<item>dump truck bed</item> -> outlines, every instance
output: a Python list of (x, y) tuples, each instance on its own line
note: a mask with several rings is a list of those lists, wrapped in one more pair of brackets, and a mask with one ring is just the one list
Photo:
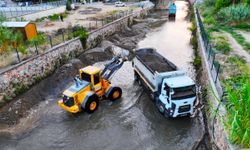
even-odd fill
[(155, 50), (151, 48), (146, 48), (148, 49), (140, 49), (136, 51), (136, 57), (149, 69), (152, 73), (159, 72), (157, 73), (165, 72), (176, 71), (177, 69), (177, 67), (172, 63), (161, 55)]

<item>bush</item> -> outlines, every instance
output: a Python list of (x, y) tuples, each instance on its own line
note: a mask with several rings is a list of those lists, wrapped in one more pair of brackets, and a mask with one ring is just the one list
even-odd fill
[(59, 20), (59, 14), (55, 14), (53, 15), (47, 17), (52, 21)]
[(244, 0), (242, 1), (246, 4), (250, 4), (250, 0)]
[(82, 46), (85, 47), (86, 45), (86, 41), (88, 37), (88, 33), (85, 28), (77, 25), (78, 26), (73, 27), (73, 36), (75, 37), (79, 37), (82, 43)]
[(206, 17), (203, 22), (206, 24), (211, 25), (215, 25), (216, 23), (216, 21), (214, 17), (210, 16), (208, 17)]
[(215, 6), (216, 10), (220, 10), (221, 8), (228, 7), (230, 4), (230, 0), (216, 0)]
[(242, 22), (246, 21), (250, 19), (250, 6), (248, 5), (244, 5), (241, 4), (237, 5), (233, 5), (226, 8), (221, 9), (218, 13), (218, 19), (221, 19), (219, 20), (226, 22), (224, 23), (236, 24), (240, 24)]

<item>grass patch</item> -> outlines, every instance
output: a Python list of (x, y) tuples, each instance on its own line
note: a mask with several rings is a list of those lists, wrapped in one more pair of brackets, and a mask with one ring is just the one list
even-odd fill
[(228, 96), (225, 98), (227, 99), (227, 103), (226, 107), (227, 109), (228, 119), (225, 120), (227, 129), (231, 132), (229, 132), (230, 141), (235, 144), (241, 145), (246, 148), (250, 148), (250, 93), (250, 85), (249, 70), (245, 60), (240, 57), (236, 56), (232, 56), (228, 57), (227, 62), (229, 62), (235, 66), (235, 67), (239, 73), (233, 76), (227, 80), (225, 82), (226, 92), (227, 90)]
[(223, 36), (219, 35), (212, 34), (211, 41), (212, 45), (216, 50), (225, 54), (227, 54), (233, 49), (230, 47), (230, 43), (229, 43), (227, 38)]
[[(191, 12), (191, 14), (192, 20), (191, 18), (192, 26), (188, 29), (190, 30), (192, 35), (191, 40), (191, 44), (193, 48), (194, 52), (194, 55), (195, 57), (192, 63), (196, 70), (197, 70), (201, 67), (202, 63), (202, 60), (200, 56), (199, 55), (198, 44), (198, 40), (197, 40), (198, 38), (196, 32), (197, 34), (197, 29), (196, 22), (194, 18), (194, 14), (193, 16)], [(193, 10), (192, 11), (193, 13)]]
[(250, 25), (248, 24), (240, 24), (233, 26), (233, 28), (238, 29), (244, 30), (250, 32)]
[(63, 17), (63, 19), (67, 18), (70, 13), (67, 11), (63, 12), (65, 13), (58, 14), (54, 14), (49, 16), (36, 19), (35, 22), (41, 22), (45, 20), (47, 18), (51, 21), (55, 21), (60, 20), (60, 15), (64, 16)]

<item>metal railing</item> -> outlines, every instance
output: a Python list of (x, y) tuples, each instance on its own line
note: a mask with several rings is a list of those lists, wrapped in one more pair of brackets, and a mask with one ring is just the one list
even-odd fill
[(217, 60), (216, 59), (216, 52), (215, 50), (210, 43), (208, 36), (208, 34), (205, 29), (203, 23), (198, 9), (196, 8), (197, 19), (200, 29), (201, 36), (204, 43), (206, 55), (207, 60), (209, 65), (210, 65), (210, 69), (213, 80), (216, 86), (216, 88), (221, 99), (223, 95), (224, 94), (223, 89), (219, 80), (219, 74), (221, 70), (221, 66)]

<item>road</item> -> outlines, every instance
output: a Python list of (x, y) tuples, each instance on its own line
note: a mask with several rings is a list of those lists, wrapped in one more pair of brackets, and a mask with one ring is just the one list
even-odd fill
[[(81, 113), (77, 115), (70, 114), (60, 109), (56, 103), (57, 99), (53, 95), (56, 93), (51, 93), (46, 97), (46, 101), (41, 103), (35, 112), (40, 116), (31, 126), (32, 130), (23, 134), (12, 136), (0, 137), (0, 149), (34, 149), (38, 150), (51, 149), (58, 149), (91, 150), (89, 149), (101, 150), (105, 149), (112, 150), (157, 150), (161, 149), (176, 150), (183, 150), (192, 149), (192, 146), (201, 138), (203, 128), (198, 117), (190, 118), (166, 119), (160, 114), (145, 91), (134, 82), (132, 63), (127, 61), (122, 68), (117, 72), (112, 81), (112, 84), (122, 87), (123, 95), (121, 99), (115, 102), (106, 101), (102, 101), (98, 110), (94, 114)], [(158, 48), (159, 52), (175, 63), (181, 68), (187, 70), (190, 75), (195, 76), (194, 69), (190, 63), (193, 59), (191, 46), (189, 45), (190, 33), (188, 29), (190, 22), (186, 20), (188, 6), (187, 2), (181, 1), (176, 2), (178, 10), (177, 17), (175, 21), (165, 23), (160, 27), (151, 32), (139, 43), (139, 47), (149, 46)], [(103, 64), (103, 62), (94, 64), (98, 66)]]

